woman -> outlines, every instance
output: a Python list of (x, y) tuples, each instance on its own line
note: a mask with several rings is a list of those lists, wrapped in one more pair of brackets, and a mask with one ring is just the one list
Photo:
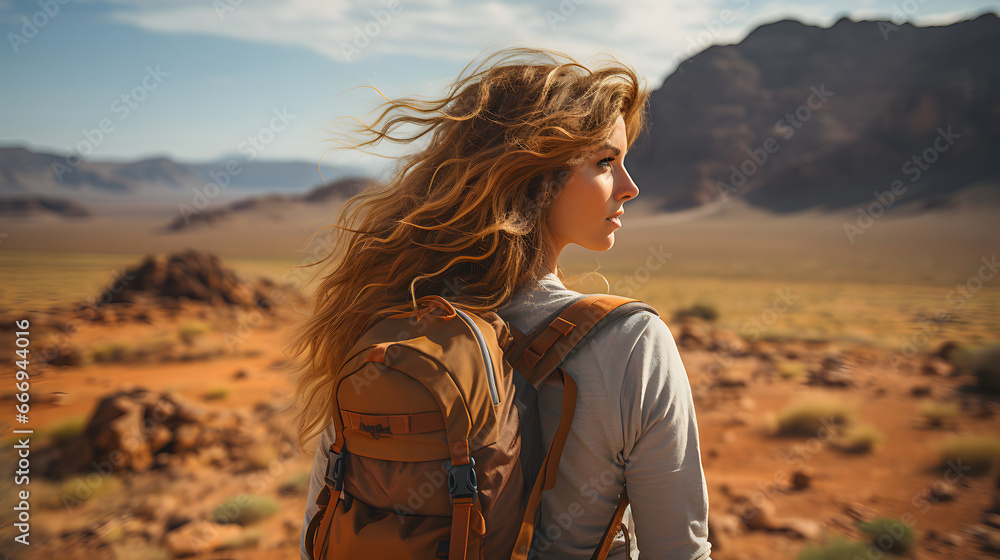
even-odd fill
[[(428, 294), (441, 294), (474, 310), (493, 310), (523, 333), (577, 294), (563, 286), (558, 261), (562, 249), (572, 243), (598, 252), (611, 249), (625, 203), (639, 195), (623, 164), (629, 148), (643, 127), (648, 96), (633, 70), (613, 61), (591, 71), (563, 54), (531, 49), (512, 49), (493, 54), (470, 73), (463, 72), (443, 100), (390, 100), (376, 122), (357, 131), (371, 137), (357, 148), (387, 140), (406, 144), (429, 136), (427, 147), (402, 159), (384, 186), (374, 186), (348, 201), (336, 219), (357, 227), (337, 229), (350, 234), (317, 291), (315, 312), (298, 332), (292, 349), (307, 358), (296, 391), (301, 442), (320, 434), (305, 521), (312, 517), (326, 464), (325, 451), (332, 441), (329, 364), (337, 364), (372, 318), (372, 310), (403, 304)], [(578, 384), (577, 410), (561, 460), (556, 487), (543, 495), (542, 518), (534, 545), (543, 558), (590, 558), (627, 483), (632, 505), (624, 518), (643, 557), (700, 560), (708, 558), (707, 498), (690, 387), (673, 338), (663, 321), (651, 313), (638, 313), (601, 332), (561, 366)], [(551, 442), (558, 421), (561, 388), (547, 385), (539, 394), (543, 434)], [(624, 558), (624, 538), (619, 536), (610, 558)], [(395, 135), (400, 125), (416, 126), (412, 135)]]

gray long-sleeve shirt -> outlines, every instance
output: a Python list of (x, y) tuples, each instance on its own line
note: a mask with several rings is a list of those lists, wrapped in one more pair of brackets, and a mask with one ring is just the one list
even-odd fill
[[(578, 384), (576, 412), (562, 456), (556, 486), (543, 494), (535, 544), (542, 559), (589, 559), (615, 509), (623, 484), (627, 482), (630, 501), (624, 520), (642, 557), (675, 560), (710, 560), (707, 523), (708, 497), (700, 456), (696, 418), (688, 379), (673, 337), (661, 318), (645, 312), (629, 316), (600, 332), (561, 366)], [(514, 300), (497, 313), (506, 321), (525, 333), (579, 293), (566, 289), (555, 274), (548, 274), (530, 288), (518, 293)], [(552, 441), (559, 421), (562, 387), (549, 384), (539, 392), (542, 429), (546, 445)], [(321, 435), (310, 483), (306, 523), (316, 511), (315, 498), (322, 486), (326, 461), (324, 451), (333, 442), (333, 430), (329, 428)], [(624, 538), (618, 537), (608, 558), (625, 558)]]

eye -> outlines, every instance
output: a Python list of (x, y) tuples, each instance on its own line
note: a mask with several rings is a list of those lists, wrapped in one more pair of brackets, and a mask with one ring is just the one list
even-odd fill
[(603, 169), (608, 169), (611, 167), (611, 163), (613, 162), (615, 158), (613, 157), (609, 157), (601, 160), (597, 163), (598, 167), (605, 168)]

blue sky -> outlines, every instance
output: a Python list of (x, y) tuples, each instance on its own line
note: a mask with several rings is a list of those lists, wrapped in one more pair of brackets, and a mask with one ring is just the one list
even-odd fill
[[(0, 93), (0, 146), (19, 145), (64, 156), (73, 152), (95, 161), (125, 161), (161, 155), (192, 163), (247, 153), (247, 137), (257, 137), (258, 159), (295, 159), (318, 162), (345, 116), (365, 119), (381, 100), (374, 91), (356, 86), (374, 85), (389, 97), (437, 94), (470, 61), (485, 52), (508, 46), (539, 46), (561, 50), (586, 62), (599, 53), (609, 53), (634, 66), (654, 90), (681, 61), (710, 45), (739, 42), (757, 25), (789, 17), (826, 27), (845, 15), (854, 19), (882, 19), (926, 25), (946, 24), (1000, 9), (1000, 1), (934, 0), (850, 0), (832, 5), (822, 2), (779, 3), (750, 0), (688, 1), (553, 0), (533, 1), (386, 0), (358, 1), (334, 0), (0, 0), (0, 65), (4, 81)], [(361, 155), (327, 154), (323, 163), (377, 167), (378, 159)]]

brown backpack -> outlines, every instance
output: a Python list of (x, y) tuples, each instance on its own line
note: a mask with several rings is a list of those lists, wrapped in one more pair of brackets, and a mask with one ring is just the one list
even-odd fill
[[(581, 296), (549, 316), (526, 335), (509, 326), (497, 314), (465, 312), (437, 295), (419, 298), (417, 310), (391, 314), (360, 336), (335, 374), (334, 396), (336, 440), (330, 449), (324, 487), (317, 498), (319, 509), (307, 528), (305, 546), (312, 560), (331, 560), (335, 558), (485, 560), (525, 559), (537, 555), (532, 546), (542, 491), (554, 487), (560, 457), (575, 412), (576, 382), (558, 366), (604, 327), (634, 312), (656, 310), (638, 300), (610, 295)], [(559, 427), (548, 451), (544, 455), (537, 403), (537, 389), (554, 377), (564, 383)], [(627, 497), (625, 493), (592, 558), (605, 558), (619, 528)]]

